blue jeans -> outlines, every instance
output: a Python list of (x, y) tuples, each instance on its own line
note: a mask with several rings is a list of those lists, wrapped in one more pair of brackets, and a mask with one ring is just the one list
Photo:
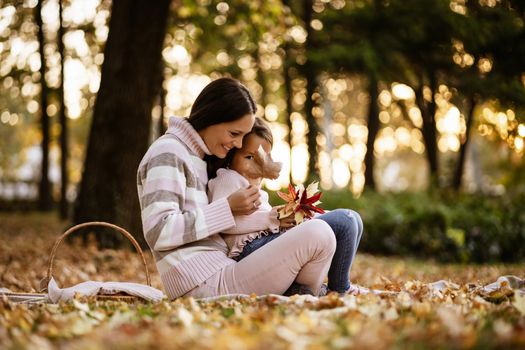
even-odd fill
[[(357, 212), (346, 209), (337, 209), (316, 217), (318, 219), (325, 221), (333, 230), (337, 243), (335, 251), (328, 274), (328, 290), (343, 293), (347, 291), (350, 287), (349, 274), (363, 231), (363, 225), (361, 217)], [(280, 234), (270, 234), (256, 239), (248, 243), (244, 248), (242, 252), (235, 260), (239, 261), (266, 244), (280, 236)]]
[(241, 253), (236, 257), (234, 257), (234, 260), (239, 261), (247, 256), (256, 250), (280, 236), (279, 232), (274, 234), (269, 234), (265, 236), (264, 235), (258, 238), (257, 238), (246, 244)]
[(328, 290), (340, 293), (346, 292), (350, 287), (349, 274), (363, 231), (363, 224), (360, 215), (354, 211), (346, 209), (336, 209), (336, 210), (317, 216), (316, 219), (320, 219), (328, 223), (334, 232), (337, 244), (336, 248), (328, 274)]

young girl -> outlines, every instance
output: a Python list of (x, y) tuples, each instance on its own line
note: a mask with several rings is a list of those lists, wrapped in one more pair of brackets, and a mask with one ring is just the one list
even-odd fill
[[(242, 148), (231, 150), (222, 167), (217, 170), (216, 177), (208, 181), (208, 195), (210, 202), (223, 198), (240, 189), (252, 186), (259, 188), (260, 196), (260, 204), (257, 211), (249, 215), (240, 215), (234, 216), (236, 227), (222, 232), (222, 236), (229, 249), (228, 256), (238, 261), (277, 238), (287, 230), (295, 225), (293, 215), (282, 219), (278, 218), (277, 207), (272, 208), (268, 201), (268, 194), (260, 188), (262, 178), (277, 178), (280, 168), (276, 171), (275, 166), (271, 172), (253, 170), (259, 166), (256, 162), (256, 157), (261, 146), (268, 156), (273, 145), (271, 130), (261, 119), (256, 118), (253, 128), (243, 139)], [(356, 212), (344, 209), (338, 209), (316, 217), (328, 223), (334, 232), (337, 244), (328, 273), (328, 290), (324, 286), (324, 292), (333, 291), (343, 294), (348, 293), (356, 294), (367, 293), (366, 289), (352, 286), (349, 281), (349, 273), (353, 259), (356, 253), (363, 229), (361, 218)], [(284, 295), (301, 294), (313, 294), (310, 290), (294, 282)]]
[(223, 231), (222, 236), (228, 246), (229, 252), (228, 256), (238, 261), (244, 258), (252, 252), (278, 237), (278, 235), (294, 225), (293, 216), (282, 219), (278, 218), (277, 208), (272, 208), (268, 200), (268, 193), (261, 189), (261, 182), (263, 178), (277, 178), (280, 170), (280, 162), (278, 166), (267, 158), (271, 164), (266, 164), (265, 170), (255, 161), (261, 147), (268, 156), (274, 143), (270, 128), (260, 119), (256, 118), (253, 128), (244, 138), (242, 148), (232, 150), (224, 162), (226, 167), (217, 169), (216, 177), (208, 181), (208, 196), (210, 202), (228, 196), (239, 189), (254, 186), (259, 188), (260, 198), (260, 204), (256, 211), (249, 215), (239, 215), (234, 217), (236, 226), (230, 230)]

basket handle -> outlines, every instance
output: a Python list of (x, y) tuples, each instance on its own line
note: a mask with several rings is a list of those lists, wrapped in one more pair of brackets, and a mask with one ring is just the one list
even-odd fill
[(40, 282), (40, 288), (41, 292), (47, 291), (47, 287), (52, 276), (53, 270), (53, 264), (58, 247), (66, 237), (75, 231), (82, 228), (90, 226), (103, 226), (115, 229), (131, 241), (134, 246), (141, 257), (144, 268), (146, 273), (146, 277), (148, 286), (151, 286), (151, 281), (145, 258), (142, 250), (137, 242), (130, 233), (123, 228), (113, 224), (105, 222), (86, 222), (74, 226), (70, 228), (65, 232), (56, 240), (51, 252), (49, 259), (49, 264), (46, 277)]

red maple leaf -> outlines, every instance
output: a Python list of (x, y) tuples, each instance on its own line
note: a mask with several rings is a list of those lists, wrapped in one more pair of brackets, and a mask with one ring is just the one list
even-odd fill
[(279, 197), (288, 203), (292, 203), (295, 202), (298, 197), (299, 191), (300, 190), (296, 190), (290, 183), (288, 186), (288, 193), (284, 193), (279, 191), (277, 193)]
[(308, 191), (304, 190), (297, 206), (295, 209), (295, 212), (302, 210), (307, 217), (309, 218), (313, 217), (313, 212), (322, 213), (326, 212), (324, 210), (314, 205), (321, 198), (322, 192), (315, 194), (310, 197), (307, 197), (307, 192)]

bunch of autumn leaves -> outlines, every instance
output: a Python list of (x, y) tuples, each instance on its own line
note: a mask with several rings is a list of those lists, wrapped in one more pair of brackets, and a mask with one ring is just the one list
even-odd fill
[[(324, 210), (316, 206), (322, 202), (319, 201), (322, 194), (319, 190), (318, 185), (318, 181), (310, 184), (305, 188), (303, 184), (296, 185), (295, 187), (290, 184), (288, 187), (288, 193), (278, 192), (279, 197), (285, 201), (285, 204), (280, 206), (278, 210), (279, 218), (285, 218), (294, 215), (295, 222), (298, 224), (304, 221), (305, 218), (312, 218), (315, 213), (324, 213)], [(270, 154), (265, 152), (263, 148), (259, 147), (258, 152), (254, 158), (254, 166), (250, 173), (256, 178), (261, 178), (274, 179), (278, 178), (280, 172), (282, 167), (282, 163), (273, 161)]]

